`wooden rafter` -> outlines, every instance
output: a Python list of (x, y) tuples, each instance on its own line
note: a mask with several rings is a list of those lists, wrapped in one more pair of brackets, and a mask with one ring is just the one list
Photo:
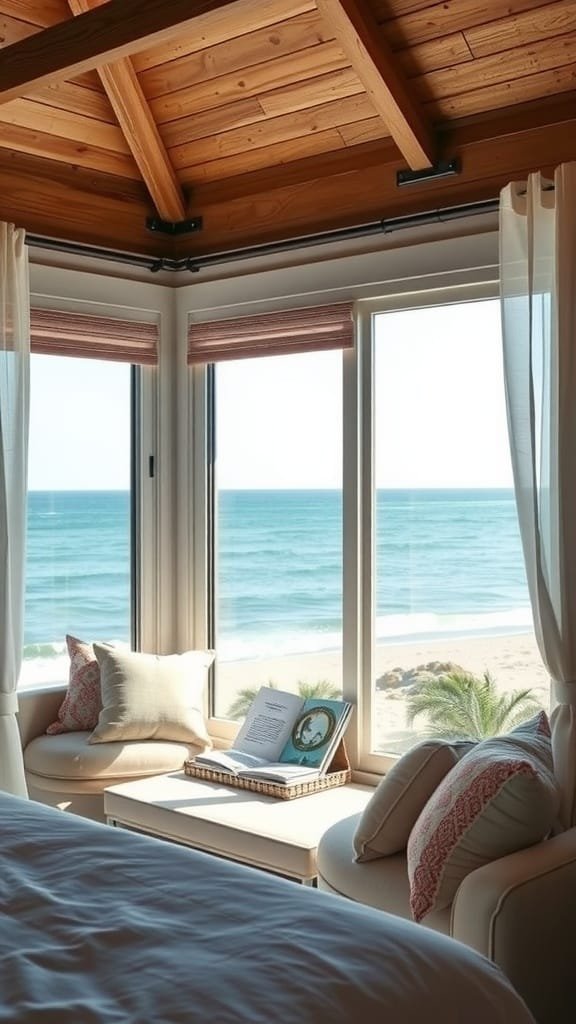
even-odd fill
[(225, 7), (243, 7), (249, 0), (148, 0), (110, 0), (106, 4), (70, 20), (55, 25), (3, 49), (0, 67), (0, 103), (5, 103), (23, 94), (32, 92), (37, 85), (75, 76), (83, 72), (168, 41), (187, 31), (200, 31), (205, 17)]
[(411, 168), (415, 170), (429, 167), (434, 163), (436, 147), (433, 134), (415, 99), (411, 96), (409, 87), (368, 5), (367, 0), (317, 0), (318, 10), (332, 30), (398, 147)]
[(576, 126), (572, 100), (567, 98), (546, 108), (538, 106), (524, 115), (509, 111), (490, 120), (456, 125), (442, 137), (441, 150), (461, 158), (462, 172), (454, 179), (437, 179), (406, 189), (396, 188), (396, 172), (403, 166), (392, 140), (381, 140), (283, 165), (281, 177), (275, 168), (196, 187), (190, 214), (203, 216), (203, 232), (179, 239), (163, 238), (144, 229), (147, 199), (144, 183), (0, 147), (0, 219), (11, 221), (33, 233), (138, 253), (182, 257), (221, 252), (363, 224), (497, 198), (501, 188), (537, 168), (549, 177), (557, 165), (576, 158)]
[[(161, 219), (174, 222), (183, 220), (186, 215), (186, 204), (183, 193), (130, 59), (125, 57), (113, 63), (99, 66), (98, 73), (126, 140)], [(67, 0), (73, 15), (80, 15), (102, 5), (102, 0)]]

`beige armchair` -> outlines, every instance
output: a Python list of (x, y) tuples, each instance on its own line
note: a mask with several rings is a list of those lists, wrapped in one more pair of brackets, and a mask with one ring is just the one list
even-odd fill
[[(428, 915), (422, 924), (445, 933), (479, 951), (500, 967), (526, 1002), (539, 1024), (573, 1024), (576, 1019), (576, 827), (528, 849), (509, 855), (472, 872), (462, 882), (451, 907)], [(353, 836), (361, 815), (354, 815), (341, 820), (324, 834), (318, 849), (318, 884), (321, 888), (405, 918), (410, 918), (408, 879), (405, 854), (401, 854), (361, 863), (354, 862)]]
[(23, 689), (18, 692), (19, 708), (18, 717), (29, 796), (34, 800), (97, 820), (104, 820), (103, 791), (107, 786), (177, 770), (197, 749), (182, 743), (151, 740), (92, 744), (88, 742), (90, 732), (73, 732), (46, 736), (46, 729), (50, 723), (55, 721), (66, 690), (65, 684), (49, 687)]

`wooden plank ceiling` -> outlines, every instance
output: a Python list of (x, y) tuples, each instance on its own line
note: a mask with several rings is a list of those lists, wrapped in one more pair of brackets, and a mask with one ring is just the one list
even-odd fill
[[(442, 0), (161, 0), (0, 0), (0, 216), (36, 234), (128, 251), (177, 257), (223, 251), (497, 196), (505, 182), (576, 157), (576, 0)], [(460, 160), (460, 173), (398, 188), (395, 174), (401, 169), (425, 169), (452, 157)], [(174, 236), (149, 232), (145, 220), (153, 214), (170, 223), (202, 216), (202, 231)]]

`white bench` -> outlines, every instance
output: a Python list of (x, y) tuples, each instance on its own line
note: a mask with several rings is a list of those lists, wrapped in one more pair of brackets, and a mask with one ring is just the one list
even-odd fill
[(318, 842), (326, 830), (338, 820), (362, 811), (373, 792), (373, 787), (351, 784), (289, 801), (276, 799), (247, 791), (193, 779), (182, 771), (112, 786), (104, 790), (104, 811), (109, 823), (169, 840), (307, 883), (313, 882), (317, 874), (316, 857)]

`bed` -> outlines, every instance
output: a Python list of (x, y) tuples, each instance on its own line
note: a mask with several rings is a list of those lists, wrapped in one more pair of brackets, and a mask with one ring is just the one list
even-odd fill
[(533, 1024), (533, 1018), (496, 967), (466, 947), (424, 928), (334, 896), (191, 850), (82, 819), (32, 802), (0, 793), (2, 832), (0, 879), (0, 1022), (11, 1024), (185, 1024), (203, 1021), (219, 1024), (408, 1024), (425, 1021), (453, 1024)]

